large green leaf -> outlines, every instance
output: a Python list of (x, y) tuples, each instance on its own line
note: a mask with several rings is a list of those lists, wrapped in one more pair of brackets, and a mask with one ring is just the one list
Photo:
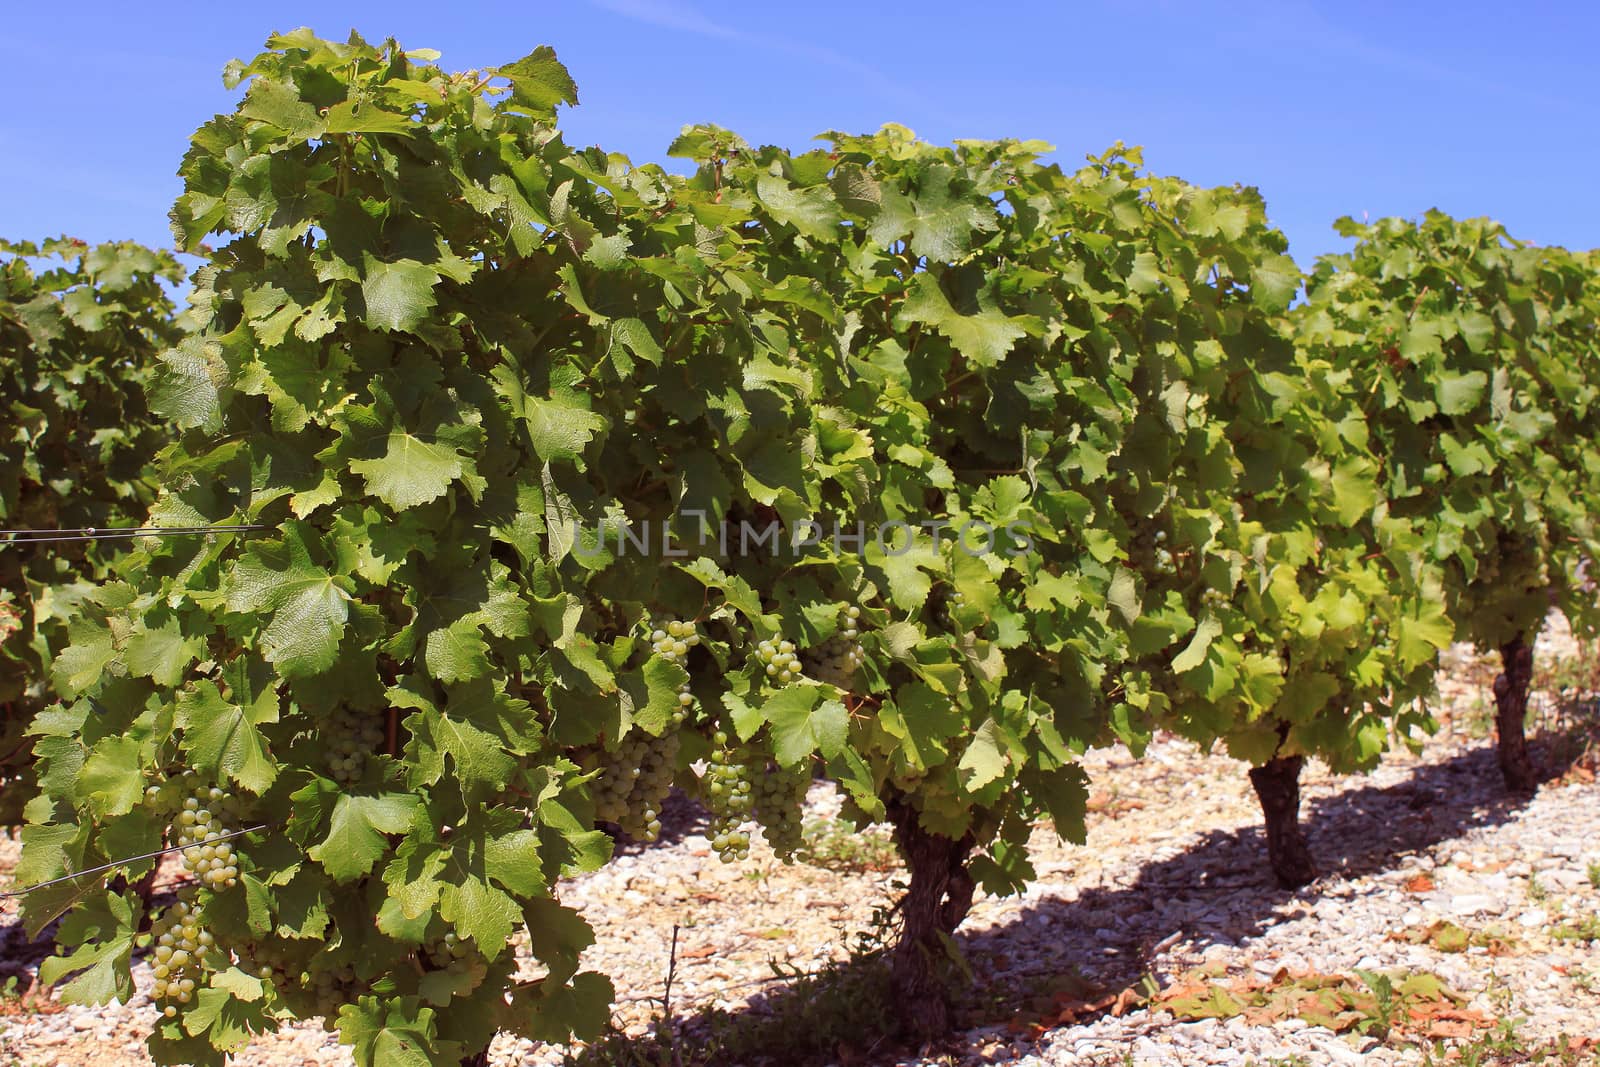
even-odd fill
[(229, 611), (265, 616), (259, 632), (264, 657), (288, 677), (319, 673), (333, 666), (349, 612), (348, 595), (333, 577), (313, 563), (307, 541), (307, 530), (300, 523), (287, 524), (281, 540), (254, 542), (234, 567), (226, 580), (226, 601)]
[(383, 456), (377, 458), (353, 460), (349, 468), (364, 479), (369, 492), (398, 512), (432, 501), (445, 493), (453, 481), (461, 477), (463, 466), (454, 446), (440, 442), (430, 442), (403, 431), (389, 433)]
[(309, 856), (320, 863), (332, 878), (340, 882), (348, 882), (367, 874), (388, 850), (386, 835), (396, 835), (405, 831), (418, 811), (421, 802), (416, 797), (402, 794), (386, 794), (377, 796), (341, 794), (334, 805), (326, 837), (306, 851)]

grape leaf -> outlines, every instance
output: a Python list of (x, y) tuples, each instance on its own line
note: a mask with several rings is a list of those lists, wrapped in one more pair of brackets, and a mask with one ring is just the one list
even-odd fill
[(375, 329), (394, 331), (413, 331), (422, 323), (437, 302), (434, 290), (441, 278), (440, 274), (425, 264), (409, 260), (385, 262), (368, 253), (364, 257), (362, 285), (366, 322)]
[(441, 442), (427, 442), (407, 432), (396, 431), (389, 434), (384, 455), (374, 459), (358, 459), (350, 462), (349, 468), (365, 480), (368, 491), (398, 512), (430, 502), (444, 494), (452, 483), (463, 475), (463, 466), (455, 447)]
[(268, 751), (268, 744), (259, 726), (278, 721), (280, 705), (278, 693), (269, 686), (252, 695), (235, 693), (236, 700), (226, 699), (213, 681), (205, 680), (178, 694), (176, 722), (185, 730), (181, 745), (195, 767), (208, 772), (218, 780), (224, 776), (254, 793), (264, 792), (276, 778), (279, 769)]
[(388, 849), (385, 836), (404, 832), (420, 809), (421, 801), (415, 796), (390, 793), (376, 796), (340, 794), (333, 809), (327, 834), (322, 841), (307, 850), (309, 856), (320, 863), (332, 878), (344, 884), (367, 874)]
[(348, 614), (348, 595), (331, 576), (313, 564), (301, 523), (288, 523), (281, 542), (254, 541), (226, 579), (226, 601), (229, 611), (266, 614), (270, 617), (259, 633), (265, 658), (289, 678), (319, 673), (334, 665)]
[(902, 327), (914, 323), (928, 324), (947, 338), (956, 349), (977, 367), (996, 366), (1011, 350), (1015, 342), (1026, 336), (1037, 325), (1025, 318), (1008, 316), (1001, 311), (987, 310), (970, 316), (959, 313), (940, 289), (936, 280), (927, 274), (918, 274), (914, 278), (909, 292), (896, 317), (896, 325)]

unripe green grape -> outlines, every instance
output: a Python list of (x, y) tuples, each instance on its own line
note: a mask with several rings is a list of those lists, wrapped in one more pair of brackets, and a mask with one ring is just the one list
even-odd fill
[(681, 663), (687, 656), (690, 649), (700, 644), (701, 639), (695, 623), (674, 619), (651, 629), (649, 633), (651, 648), (656, 654), (669, 661)]
[(636, 729), (618, 743), (614, 751), (597, 751), (587, 758), (599, 764), (602, 773), (590, 784), (597, 820), (618, 824), (627, 835), (638, 840), (653, 841), (659, 836), (660, 826), (657, 816), (676, 776), (680, 739), (676, 730), (670, 730), (658, 738)]
[(777, 641), (764, 640), (758, 643), (756, 653), (758, 661), (767, 677), (779, 684), (787, 684), (799, 676), (801, 667), (793, 642), (786, 640)]
[(807, 768), (786, 768), (769, 761), (755, 777), (753, 801), (755, 816), (775, 854), (786, 862), (791, 862), (802, 843), (802, 809), (812, 777)]
[(162, 1007), (163, 1015), (170, 1017), (176, 1013), (176, 1005), (189, 1004), (203, 977), (204, 961), (214, 943), (214, 937), (204, 929), (202, 912), (187, 900), (180, 899), (158, 917), (152, 925), (152, 939), (156, 946), (154, 954), (157, 961), (152, 970), (155, 980), (153, 999), (168, 1002)]
[(319, 734), (319, 739), (327, 744), (327, 764), (330, 776), (341, 785), (348, 787), (359, 781), (364, 773), (369, 754), (379, 751), (385, 738), (380, 716), (373, 712), (360, 711), (341, 705), (328, 719), (325, 730)]
[[(807, 650), (804, 656), (805, 671), (811, 677), (845, 691), (853, 691), (857, 672), (865, 661), (865, 653), (859, 643), (859, 631), (860, 607), (852, 605), (840, 613), (844, 629), (814, 649)], [(960, 595), (958, 591), (951, 598), (952, 603)]]
[[(751, 784), (748, 780), (747, 756), (743, 748), (725, 749), (713, 749), (713, 757), (707, 770), (704, 787), (712, 817), (707, 836), (712, 847), (725, 863), (748, 857), (748, 835), (741, 833), (739, 827), (749, 813)], [(720, 730), (716, 736), (718, 745), (727, 744), (727, 735)]]

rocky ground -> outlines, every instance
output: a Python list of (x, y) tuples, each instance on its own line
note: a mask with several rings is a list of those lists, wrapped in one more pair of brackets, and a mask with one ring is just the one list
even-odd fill
[[(1600, 1023), (1600, 796), (1590, 763), (1547, 746), (1546, 754), (1564, 773), (1527, 801), (1504, 796), (1485, 729), (1491, 667), (1458, 649), (1440, 689), (1446, 727), (1415, 756), (1401, 749), (1370, 777), (1339, 778), (1308, 766), (1303, 821), (1325, 874), (1299, 892), (1277, 889), (1265, 867), (1258, 812), (1242, 763), (1162, 738), (1139, 761), (1118, 750), (1090, 755), (1095, 794), (1087, 847), (1064, 846), (1043, 830), (1035, 836), (1036, 883), (1019, 898), (979, 898), (959, 937), (976, 981), (962, 1004), (963, 1031), (946, 1046), (916, 1053), (844, 1040), (831, 1058), (842, 1067), (868, 1065), (1297, 1064), (1465, 1062), (1490, 1047), (1566, 1052), (1548, 1062), (1592, 1062)], [(617, 981), (617, 1032), (639, 1037), (658, 1019), (671, 971), (671, 1014), (691, 1062), (736, 1065), (747, 1056), (703, 1051), (713, 1036), (800, 1014), (773, 966), (812, 973), (846, 957), (900, 878), (883, 840), (826, 835), (817, 850), (832, 863), (870, 870), (781, 865), (759, 850), (747, 864), (721, 865), (685, 808), (661, 845), (626, 851), (608, 867), (565, 887), (564, 901), (585, 911), (599, 937), (583, 962)], [(141, 1064), (151, 1004), (143, 991), (130, 1004), (86, 1010), (34, 995), (0, 997), (0, 1062), (27, 1065)], [(240, 1065), (347, 1064), (349, 1053), (317, 1026), (305, 1024), (263, 1038), (235, 1060)], [(1542, 716), (1554, 728), (1560, 685), (1592, 683), (1593, 665), (1558, 625), (1541, 644)], [(501, 1037), (491, 1051), (495, 1064), (555, 1065), (568, 1053)], [(0, 973), (31, 972), (37, 962), (14, 926), (0, 934)], [(825, 828), (838, 800), (821, 783), (811, 794), (812, 816)], [(593, 1063), (643, 1063), (622, 1044), (590, 1055)], [(0, 841), (0, 876), (16, 862), (16, 843)], [(1379, 972), (1393, 977), (1390, 997), (1370, 992)], [(134, 969), (141, 991), (151, 986), (147, 964)], [(0, 924), (14, 922), (15, 904), (5, 901)], [(798, 1062), (779, 1047), (773, 1062)]]

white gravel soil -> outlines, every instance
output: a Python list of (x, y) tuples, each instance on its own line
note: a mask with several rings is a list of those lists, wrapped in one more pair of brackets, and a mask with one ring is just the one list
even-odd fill
[[(1037, 882), (1018, 898), (979, 897), (959, 937), (977, 981), (963, 1017), (985, 1022), (920, 1055), (851, 1055), (846, 1066), (1003, 1064), (1027, 1067), (1102, 1064), (1408, 1064), (1424, 1062), (1418, 1047), (1335, 1033), (1297, 1018), (1252, 1025), (1241, 1018), (1181, 1023), (1165, 1010), (1138, 1010), (1067, 1026), (1040, 1012), (1063, 982), (1113, 992), (1151, 975), (1161, 982), (1206, 964), (1229, 976), (1265, 979), (1282, 970), (1348, 975), (1356, 969), (1433, 973), (1468, 999), (1465, 1007), (1494, 1019), (1516, 1018), (1524, 1041), (1600, 1037), (1600, 950), (1595, 942), (1557, 938), (1563, 926), (1600, 914), (1600, 896), (1589, 870), (1600, 863), (1600, 786), (1580, 774), (1550, 782), (1532, 800), (1508, 800), (1501, 788), (1491, 742), (1477, 732), (1493, 669), (1458, 649), (1440, 686), (1447, 727), (1415, 756), (1401, 749), (1370, 777), (1335, 777), (1309, 765), (1303, 784), (1302, 819), (1324, 876), (1299, 892), (1279, 890), (1266, 868), (1257, 807), (1243, 764), (1170, 738), (1159, 739), (1139, 761), (1116, 749), (1089, 755), (1094, 794), (1087, 847), (1064, 846), (1043, 828), (1035, 835)], [(583, 964), (611, 975), (619, 989), (615, 1023), (629, 1033), (644, 1034), (662, 996), (673, 924), (680, 926), (672, 1005), (680, 1021), (711, 1007), (735, 1009), (776, 991), (771, 960), (811, 970), (845, 955), (852, 933), (868, 927), (873, 909), (891, 900), (897, 872), (847, 873), (778, 863), (757, 843), (747, 864), (721, 865), (698, 830), (669, 827), (663, 844), (625, 852), (603, 870), (563, 886), (563, 901), (584, 911), (599, 935)], [(0, 1065), (103, 1067), (148, 1063), (142, 1040), (153, 1015), (149, 966), (134, 967), (139, 994), (129, 1004), (86, 1008), (0, 996)], [(263, 1037), (233, 1061), (241, 1067), (350, 1063), (349, 1051), (312, 1022)], [(0, 907), (0, 974), (32, 975), (38, 964), (16, 925), (15, 902)], [(563, 1051), (501, 1036), (490, 1051), (497, 1066), (560, 1064)], [(1419, 932), (1445, 919), (1493, 944), (1443, 952)], [(1541, 644), (1541, 666), (1579, 653), (1557, 618)], [(818, 784), (809, 801), (818, 817), (838, 809), (831, 786)], [(0, 840), (0, 879), (9, 884), (19, 845)]]

